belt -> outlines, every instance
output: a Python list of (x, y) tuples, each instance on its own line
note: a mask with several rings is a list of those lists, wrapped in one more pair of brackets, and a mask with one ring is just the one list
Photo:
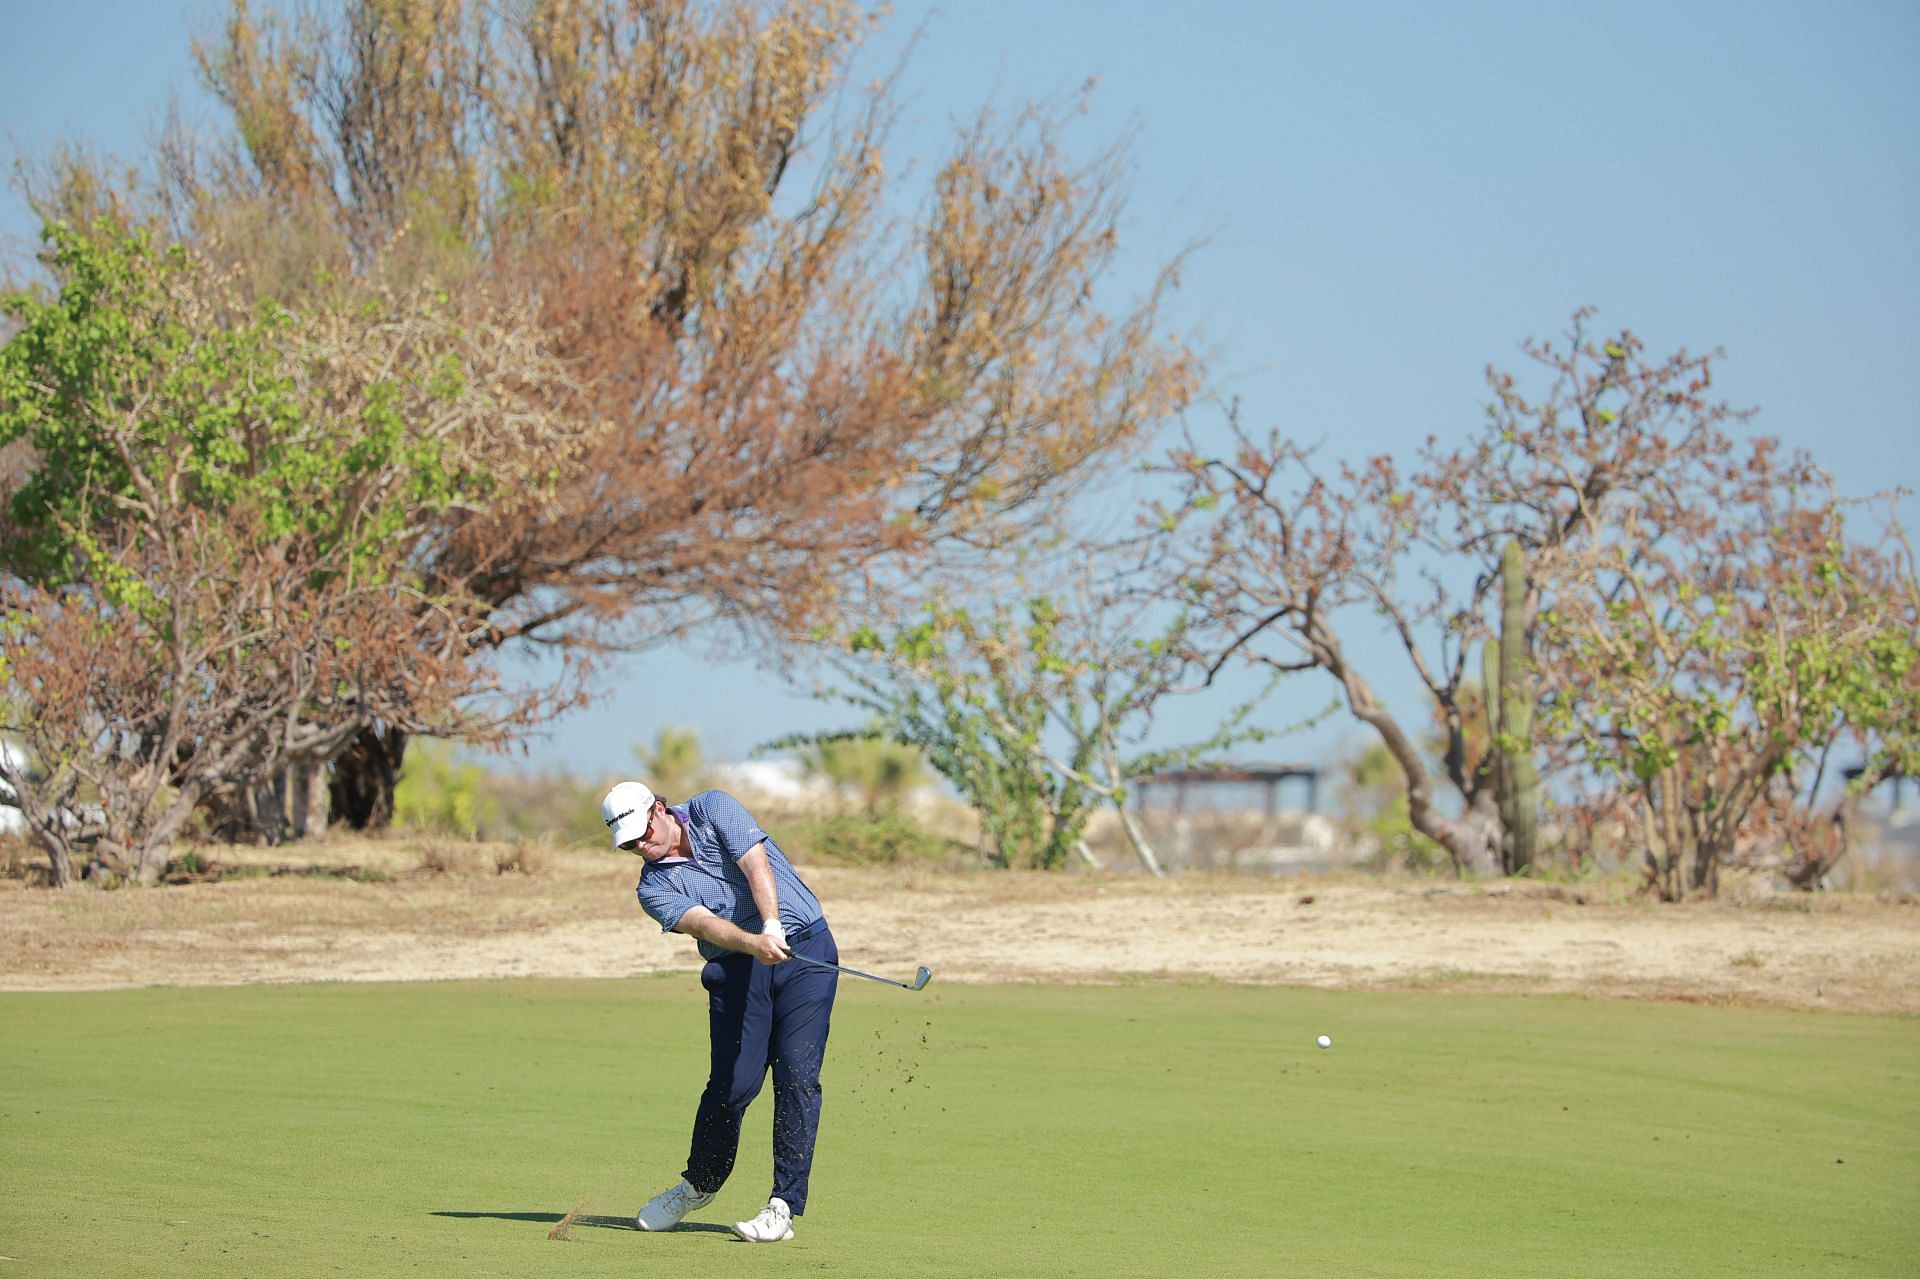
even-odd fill
[(802, 940), (819, 932), (824, 932), (827, 928), (827, 920), (822, 916), (796, 930), (787, 932), (786, 937), (789, 942)]

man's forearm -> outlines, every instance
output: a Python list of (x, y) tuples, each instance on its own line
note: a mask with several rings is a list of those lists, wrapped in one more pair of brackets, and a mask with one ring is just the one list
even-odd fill
[(690, 911), (690, 917), (683, 918), (677, 930), (731, 951), (749, 954), (757, 953), (755, 935), (730, 922), (708, 912), (702, 912), (694, 917)]
[(773, 923), (777, 928), (780, 922), (777, 888), (764, 844), (757, 843), (738, 861), (764, 925)]

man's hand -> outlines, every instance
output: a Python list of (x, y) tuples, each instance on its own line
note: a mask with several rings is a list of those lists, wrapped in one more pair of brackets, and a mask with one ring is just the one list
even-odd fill
[(750, 942), (747, 952), (753, 955), (761, 964), (770, 966), (792, 959), (792, 954), (782, 934), (775, 932), (764, 932), (759, 934), (748, 935)]

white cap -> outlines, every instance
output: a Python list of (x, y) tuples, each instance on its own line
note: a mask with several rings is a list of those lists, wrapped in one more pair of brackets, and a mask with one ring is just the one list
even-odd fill
[(601, 803), (601, 818), (610, 829), (614, 847), (641, 837), (646, 831), (651, 810), (655, 801), (654, 793), (645, 785), (634, 781), (624, 781), (614, 785)]

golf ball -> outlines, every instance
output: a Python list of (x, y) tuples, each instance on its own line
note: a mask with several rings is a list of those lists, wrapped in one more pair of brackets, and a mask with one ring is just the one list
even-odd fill
[(1329, 1035), (1322, 1034), (1315, 1039), (1318, 1047), (1325, 1049), (1330, 1048), (1332, 1041)]

